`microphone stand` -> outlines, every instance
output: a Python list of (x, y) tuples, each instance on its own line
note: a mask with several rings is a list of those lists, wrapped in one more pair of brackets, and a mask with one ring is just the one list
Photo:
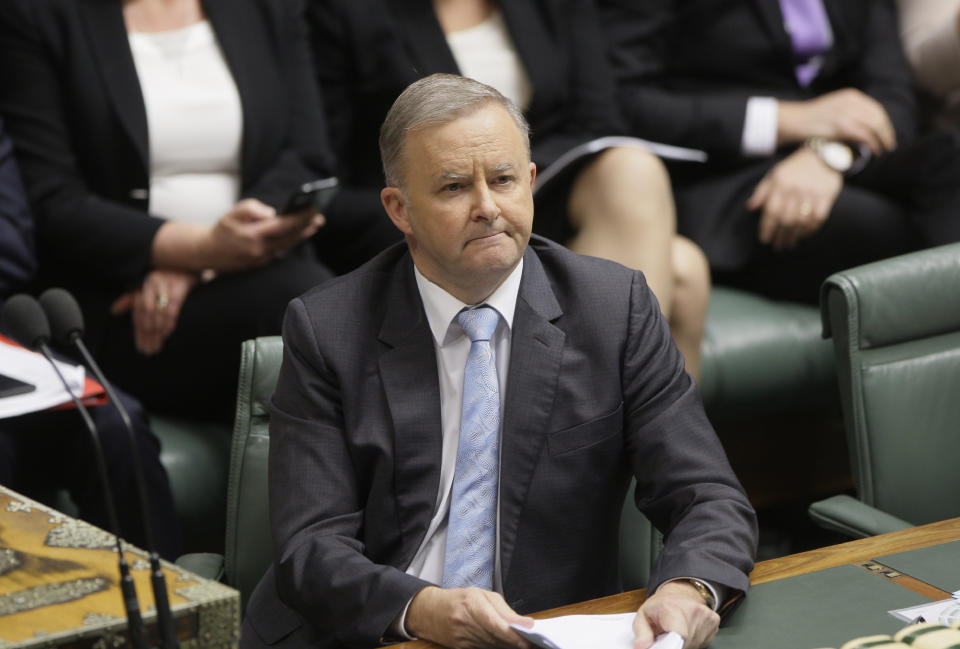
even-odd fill
[(152, 523), (149, 511), (143, 474), (136, 440), (129, 415), (110, 383), (105, 377), (82, 340), (79, 332), (73, 331), (68, 338), (80, 351), (84, 359), (106, 391), (110, 401), (114, 404), (125, 426), (134, 457), (133, 463), (142, 518), (148, 547), (150, 567), (150, 578), (158, 621), (158, 630), (162, 649), (180, 649), (168, 597), (166, 582), (156, 546)]
[(120, 582), (132, 645), (136, 649), (148, 649), (144, 625), (139, 608), (135, 587), (129, 566), (124, 555), (117, 516), (109, 485), (102, 447), (93, 421), (85, 407), (70, 387), (53, 358), (49, 348), (42, 340), (36, 341), (36, 345), (55, 371), (84, 420), (92, 441), (102, 489), (107, 506), (108, 515), (116, 541), (116, 548), (119, 558)]

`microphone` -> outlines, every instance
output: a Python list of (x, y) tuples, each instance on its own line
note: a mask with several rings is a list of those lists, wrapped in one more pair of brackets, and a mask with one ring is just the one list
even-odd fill
[(146, 482), (143, 476), (142, 466), (134, 432), (129, 415), (107, 379), (83, 342), (84, 324), (82, 312), (75, 298), (64, 288), (50, 288), (40, 295), (39, 302), (48, 318), (55, 341), (66, 346), (76, 346), (100, 383), (104, 386), (109, 398), (119, 413), (127, 433), (133, 456), (133, 465), (151, 570), (151, 581), (158, 621), (158, 628), (162, 649), (180, 649), (169, 602), (166, 583), (156, 546), (146, 491)]
[(110, 523), (116, 540), (116, 547), (119, 558), (120, 582), (131, 641), (135, 649), (148, 649), (143, 622), (140, 612), (135, 587), (128, 564), (124, 556), (120, 531), (99, 436), (93, 421), (85, 407), (70, 387), (54, 360), (48, 344), (50, 337), (50, 326), (41, 306), (33, 297), (23, 294), (11, 296), (3, 306), (3, 320), (11, 336), (20, 343), (33, 349), (38, 349), (49, 362), (83, 418), (92, 441), (97, 468)]

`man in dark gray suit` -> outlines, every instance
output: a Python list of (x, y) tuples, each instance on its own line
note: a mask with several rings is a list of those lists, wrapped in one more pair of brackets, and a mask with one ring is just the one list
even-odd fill
[[(534, 165), (530, 162), (526, 123), (516, 108), (493, 89), (458, 76), (435, 75), (414, 83), (397, 99), (380, 132), (387, 186), (381, 195), (387, 214), (407, 239), (350, 275), (331, 281), (290, 302), (284, 328), (284, 360), (271, 412), (270, 501), (276, 562), (251, 596), (241, 646), (371, 647), (386, 637), (420, 637), (448, 647), (529, 646), (508, 624), (530, 622), (518, 614), (618, 592), (617, 535), (621, 506), (631, 475), (637, 478), (636, 504), (667, 536), (634, 626), (641, 649), (660, 631), (677, 630), (692, 648), (709, 643), (720, 621), (716, 612), (746, 591), (756, 543), (756, 518), (698, 401), (696, 390), (642, 274), (606, 261), (577, 255), (532, 234)], [(491, 334), (464, 336), (473, 315), (495, 323)], [(474, 418), (476, 400), (492, 398), (493, 404)]]

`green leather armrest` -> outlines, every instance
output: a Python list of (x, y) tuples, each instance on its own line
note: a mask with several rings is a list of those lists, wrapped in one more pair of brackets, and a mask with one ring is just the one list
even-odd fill
[(216, 581), (222, 581), (224, 577), (224, 567), (225, 563), (223, 555), (212, 553), (190, 553), (179, 557), (176, 561), (176, 565), (202, 577)]
[(808, 511), (812, 520), (823, 528), (838, 532), (853, 538), (862, 538), (914, 527), (909, 523), (875, 508), (847, 495), (838, 495), (811, 504)]

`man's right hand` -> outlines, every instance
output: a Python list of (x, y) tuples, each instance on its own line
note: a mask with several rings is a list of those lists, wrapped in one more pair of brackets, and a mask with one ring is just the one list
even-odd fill
[(532, 645), (509, 627), (514, 622), (528, 627), (533, 624), (532, 618), (521, 616), (513, 611), (506, 603), (500, 594), (476, 588), (445, 589), (434, 586), (428, 586), (417, 593), (411, 601), (406, 618), (406, 630), (413, 636), (447, 647), (462, 649), (515, 647), (519, 649), (530, 649)]
[(896, 133), (887, 112), (877, 100), (854, 88), (844, 88), (804, 101), (780, 101), (778, 105), (777, 145), (796, 144), (813, 137), (820, 137), (830, 140), (866, 144), (875, 156), (896, 149)]

